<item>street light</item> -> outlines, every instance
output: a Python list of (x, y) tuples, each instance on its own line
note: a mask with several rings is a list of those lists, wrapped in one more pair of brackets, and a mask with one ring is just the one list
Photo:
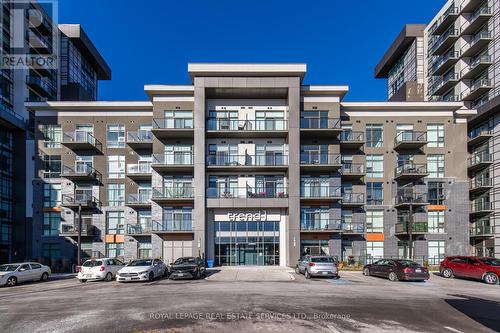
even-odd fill
[(81, 262), (81, 241), (82, 221), (82, 217), (81, 213), (82, 207), (81, 202), (78, 206), (78, 229), (77, 248), (78, 246), (77, 253), (77, 266), (80, 266)]

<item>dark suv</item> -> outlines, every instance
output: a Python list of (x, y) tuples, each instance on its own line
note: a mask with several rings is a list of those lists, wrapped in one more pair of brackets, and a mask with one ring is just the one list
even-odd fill
[(488, 257), (460, 256), (451, 256), (445, 258), (440, 265), (440, 271), (443, 277), (448, 278), (459, 277), (479, 279), (489, 284), (499, 284), (500, 268), (500, 259)]
[(199, 279), (206, 276), (206, 269), (204, 260), (199, 257), (181, 257), (176, 260), (171, 264), (170, 271), (170, 279), (182, 278), (186, 278)]

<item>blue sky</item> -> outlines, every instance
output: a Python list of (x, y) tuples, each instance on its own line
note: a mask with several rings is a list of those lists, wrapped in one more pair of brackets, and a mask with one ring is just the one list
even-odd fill
[(81, 23), (112, 69), (112, 81), (101, 82), (99, 100), (146, 100), (143, 84), (188, 84), (187, 62), (306, 62), (309, 69), (303, 84), (348, 84), (351, 88), (345, 100), (386, 100), (386, 80), (373, 78), (373, 68), (405, 23), (427, 23), (445, 2), (444, 0), (311, 0), (307, 1), (285, 0), (197, 0), (139, 0), (59, 0), (59, 23)]

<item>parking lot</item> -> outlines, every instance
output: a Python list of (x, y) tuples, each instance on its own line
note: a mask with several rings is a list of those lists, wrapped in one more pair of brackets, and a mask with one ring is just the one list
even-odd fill
[(114, 282), (94, 282), (80, 283), (72, 277), (40, 283), (23, 284), (10, 288), (0, 288), (0, 320), (3, 332), (77, 332), (100, 331), (123, 332), (145, 331), (162, 332), (206, 332), (210, 330), (225, 332), (278, 332), (304, 332), (313, 330), (323, 332), (382, 332), (390, 330), (401, 332), (491, 332), (500, 330), (500, 285), (491, 286), (475, 281), (454, 279), (450, 281), (434, 274), (428, 282), (392, 282), (380, 278), (363, 276), (360, 272), (341, 272), (341, 279), (316, 279), (306, 280), (303, 275), (297, 275), (290, 269), (236, 268), (213, 269), (206, 279), (192, 281), (160, 279), (152, 282), (121, 284)]

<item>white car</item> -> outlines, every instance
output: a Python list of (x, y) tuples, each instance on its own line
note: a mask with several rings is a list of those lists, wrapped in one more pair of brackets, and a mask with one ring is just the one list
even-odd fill
[(51, 273), (51, 269), (47, 266), (43, 265), (39, 263), (31, 262), (26, 262), (24, 263), (16, 263), (0, 265), (0, 285), (13, 286), (20, 282), (33, 281), (44, 281), (48, 279)]
[(116, 275), (117, 271), (124, 267), (123, 263), (117, 259), (109, 258), (103, 258), (101, 259), (91, 259), (84, 262), (82, 266), (81, 266), (77, 275), (77, 279), (81, 282), (93, 281), (98, 280), (111, 281)]
[(153, 281), (155, 278), (169, 275), (168, 274), (168, 268), (162, 260), (158, 259), (141, 259), (137, 260), (134, 260), (130, 262), (123, 268), (119, 270), (116, 276), (116, 281), (120, 282), (133, 281)]

